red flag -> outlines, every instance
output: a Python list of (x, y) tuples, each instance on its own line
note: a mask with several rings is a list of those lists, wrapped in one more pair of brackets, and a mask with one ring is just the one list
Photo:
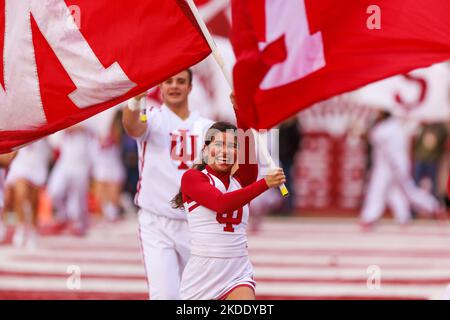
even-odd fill
[(365, 0), (343, 2), (338, 0), (232, 0), (233, 18), (232, 40), (237, 59), (234, 71), (235, 90), (240, 120), (255, 128), (269, 128), (316, 102), (390, 76), (449, 59), (450, 55), (450, 0), (380, 0), (376, 2)]
[(229, 38), (229, 35), (231, 27), (231, 22), (229, 17), (227, 13), (230, 7), (230, 3), (226, 0), (194, 0), (199, 10), (201, 15), (205, 22), (209, 30), (212, 34), (224, 37)]
[(0, 0), (0, 127), (0, 154), (13, 148), (77, 123), (156, 85), (172, 75), (202, 60), (209, 55), (210, 49), (184, 0), (115, 0), (48, 0), (44, 2), (40, 0)]

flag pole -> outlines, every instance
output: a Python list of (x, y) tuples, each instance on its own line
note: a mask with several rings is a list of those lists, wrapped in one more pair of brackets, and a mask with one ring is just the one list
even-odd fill
[[(220, 68), (231, 90), (234, 91), (233, 86), (231, 75), (225, 64), (224, 60), (208, 29), (199, 12), (193, 0), (186, 0), (202, 32), (206, 39), (208, 44), (212, 51), (212, 55)], [(262, 144), (262, 140), (259, 132), (252, 128), (252, 131), (257, 141), (258, 147), (261, 152), (264, 159), (268, 164), (270, 169), (276, 168), (276, 166), (266, 147)], [(289, 196), (289, 192), (284, 184), (283, 184), (278, 187), (283, 197)]]

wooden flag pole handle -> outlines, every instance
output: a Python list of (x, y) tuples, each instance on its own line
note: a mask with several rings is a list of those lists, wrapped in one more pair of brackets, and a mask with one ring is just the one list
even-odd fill
[[(214, 57), (222, 72), (231, 90), (233, 91), (233, 84), (231, 74), (227, 68), (223, 58), (209, 31), (200, 14), (193, 0), (186, 0), (202, 32), (205, 37)], [(261, 137), (258, 131), (252, 129), (255, 138), (260, 151), (264, 159), (269, 166), (270, 170), (276, 168), (276, 166), (266, 147), (261, 143)], [(289, 191), (284, 184), (279, 186), (280, 192), (284, 198), (289, 195)]]

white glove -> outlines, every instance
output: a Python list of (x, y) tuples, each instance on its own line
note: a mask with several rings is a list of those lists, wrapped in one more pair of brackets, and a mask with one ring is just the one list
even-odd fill
[(127, 108), (128, 107), (131, 111), (136, 111), (140, 110), (140, 105), (141, 101), (140, 99), (138, 100), (134, 98), (132, 98), (128, 100)]

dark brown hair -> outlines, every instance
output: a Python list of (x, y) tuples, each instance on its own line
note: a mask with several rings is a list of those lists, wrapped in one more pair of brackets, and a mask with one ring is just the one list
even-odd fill
[(193, 78), (193, 74), (192, 69), (189, 68), (184, 71), (187, 71), (188, 75), (188, 81), (189, 85), (192, 85)]
[[(204, 147), (209, 145), (214, 139), (215, 134), (219, 132), (225, 133), (226, 132), (233, 131), (234, 134), (236, 134), (237, 127), (231, 123), (225, 122), (216, 122), (206, 132), (204, 145), (202, 148), (202, 152)], [(180, 209), (184, 210), (181, 188), (176, 196), (170, 201), (173, 208), (176, 209)], [(201, 163), (195, 164), (192, 168), (200, 171), (204, 170), (207, 164), (202, 154)]]

